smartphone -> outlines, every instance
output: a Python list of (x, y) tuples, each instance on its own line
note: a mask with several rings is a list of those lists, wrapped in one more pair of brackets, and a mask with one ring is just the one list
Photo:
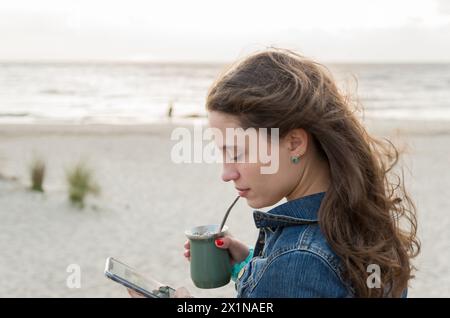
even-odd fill
[(145, 277), (129, 266), (111, 257), (106, 259), (105, 272), (104, 270), (105, 276), (120, 284), (137, 292), (149, 298), (173, 298), (175, 290), (167, 285), (164, 285), (150, 278)]

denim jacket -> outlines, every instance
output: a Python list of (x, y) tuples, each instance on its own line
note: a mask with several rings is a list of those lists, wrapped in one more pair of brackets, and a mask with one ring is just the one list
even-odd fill
[(236, 287), (239, 298), (293, 297), (297, 298), (310, 297), (352, 297), (352, 291), (343, 279), (343, 272), (340, 260), (331, 249), (319, 228), (317, 214), (325, 192), (321, 192), (287, 202), (276, 207), (268, 212), (254, 211), (254, 220), (256, 225), (260, 230), (260, 234), (254, 250), (254, 256), (241, 272), (236, 282)]
[[(260, 229), (259, 237), (254, 249), (254, 256), (239, 274), (236, 282), (237, 298), (277, 298), (284, 297), (288, 298), (335, 297), (354, 297), (354, 292), (350, 285), (345, 281), (343, 267), (339, 258), (330, 247), (320, 229), (318, 223), (318, 212), (325, 192), (321, 192), (290, 201), (280, 205), (267, 212), (254, 211), (254, 219), (256, 227)], [(405, 289), (400, 297), (407, 297), (407, 289)]]

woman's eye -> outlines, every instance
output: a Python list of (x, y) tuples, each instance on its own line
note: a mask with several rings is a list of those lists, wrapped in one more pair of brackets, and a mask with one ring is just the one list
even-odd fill
[(243, 155), (243, 154), (241, 151), (239, 154), (235, 154), (238, 152), (232, 151), (225, 151), (227, 152), (223, 154), (227, 156), (225, 157), (232, 162), (235, 162), (239, 160)]

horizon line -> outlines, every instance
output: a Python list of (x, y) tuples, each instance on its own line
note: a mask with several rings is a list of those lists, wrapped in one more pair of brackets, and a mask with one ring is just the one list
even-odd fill
[[(179, 64), (184, 65), (224, 65), (234, 63), (234, 60), (191, 60), (187, 59), (171, 60), (145, 59), (140, 60), (132, 59), (68, 59), (61, 58), (57, 59), (0, 59), (0, 64), (138, 64), (170, 64), (175, 65)], [(376, 65), (381, 64), (450, 64), (450, 60), (387, 60), (383, 61), (377, 60), (322, 60), (315, 58), (310, 58), (324, 64), (372, 64)]]

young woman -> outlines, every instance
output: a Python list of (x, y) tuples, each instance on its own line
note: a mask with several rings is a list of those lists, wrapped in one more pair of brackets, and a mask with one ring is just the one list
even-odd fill
[[(398, 159), (398, 152), (390, 142), (382, 142), (369, 135), (352, 111), (350, 103), (338, 89), (333, 78), (324, 66), (288, 50), (272, 49), (249, 56), (238, 62), (220, 76), (210, 89), (206, 100), (210, 127), (218, 128), (225, 135), (227, 128), (279, 128), (278, 170), (271, 174), (262, 174), (260, 168), (266, 164), (259, 162), (245, 162), (251, 149), (237, 149), (236, 162), (224, 162), (222, 179), (226, 182), (232, 181), (239, 194), (246, 199), (249, 206), (255, 209), (272, 206), (284, 198), (288, 201), (267, 212), (254, 211), (254, 220), (261, 233), (255, 247), (251, 249), (234, 237), (226, 237), (216, 240), (216, 247), (229, 250), (232, 257), (238, 297), (404, 297), (414, 269), (410, 261), (419, 251), (419, 243), (416, 237), (417, 224), (414, 205), (405, 191), (402, 179), (397, 177), (397, 182), (393, 182), (393, 168)], [(190, 258), (188, 241), (185, 245), (185, 258)], [(185, 290), (178, 294), (186, 297)]]

